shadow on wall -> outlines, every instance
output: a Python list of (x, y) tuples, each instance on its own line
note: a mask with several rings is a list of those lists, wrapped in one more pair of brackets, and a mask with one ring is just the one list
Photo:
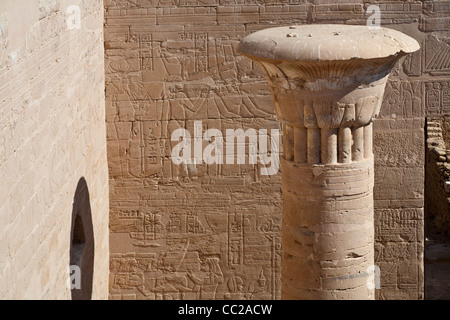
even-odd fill
[[(71, 227), (70, 260), (70, 265), (71, 275), (73, 274), (73, 281), (71, 276), (71, 296), (72, 300), (90, 300), (92, 295), (94, 260), (94, 236), (90, 202), (88, 186), (84, 177), (79, 180), (74, 196)], [(77, 281), (77, 273), (79, 273), (79, 278)]]

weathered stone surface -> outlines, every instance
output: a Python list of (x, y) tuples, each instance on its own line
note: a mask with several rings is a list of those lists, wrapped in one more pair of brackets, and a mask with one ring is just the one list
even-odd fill
[[(170, 135), (174, 130), (189, 126), (191, 134), (194, 119), (203, 121), (204, 125), (221, 130), (252, 127), (256, 130), (278, 128), (272, 109), (272, 104), (262, 72), (249, 60), (237, 55), (236, 50), (239, 41), (250, 33), (270, 27), (293, 24), (336, 23), (365, 25), (373, 13), (367, 11), (372, 4), (380, 7), (381, 25), (398, 30), (413, 37), (420, 42), (422, 50), (399, 61), (389, 77), (379, 119), (374, 121), (374, 143), (375, 175), (379, 188), (374, 190), (375, 226), (377, 242), (388, 236), (377, 227), (377, 215), (386, 209), (400, 209), (423, 208), (423, 159), (425, 140), (422, 131), (425, 125), (424, 118), (429, 109), (444, 110), (443, 100), (436, 100), (434, 91), (428, 94), (427, 83), (444, 83), (448, 77), (448, 68), (439, 62), (448, 45), (449, 31), (432, 31), (445, 28), (445, 1), (375, 1), (347, 0), (338, 4), (328, 0), (301, 1), (293, 0), (227, 0), (119, 1), (105, 0), (107, 20), (105, 31), (106, 64), (110, 58), (121, 62), (107, 69), (107, 112), (112, 218), (115, 229), (126, 224), (127, 230), (114, 229), (111, 233), (112, 252), (120, 255), (143, 250), (133, 245), (130, 233), (138, 230), (133, 221), (115, 219), (118, 214), (134, 210), (155, 212), (168, 217), (181, 207), (180, 212), (195, 211), (200, 220), (212, 210), (226, 217), (229, 212), (238, 212), (276, 221), (281, 224), (280, 176), (262, 177), (253, 165), (200, 165), (175, 166), (170, 160)], [(224, 249), (219, 262), (226, 280), (237, 272), (244, 283), (244, 288), (259, 278), (261, 266), (273, 297), (280, 297), (279, 256), (271, 263), (272, 256), (268, 254), (250, 266), (246, 257), (238, 270), (227, 266), (227, 231), (223, 230), (219, 243)], [(423, 278), (405, 272), (402, 278), (409, 286), (392, 282), (390, 287), (382, 286), (376, 295), (395, 299), (423, 297)], [(111, 289), (112, 298), (147, 298), (135, 288), (123, 289), (120, 284)], [(382, 265), (381, 279), (396, 279), (396, 260), (385, 262), (376, 256), (377, 265)], [(394, 173), (402, 178), (404, 191), (397, 191), (385, 171), (400, 168)], [(145, 249), (158, 255), (166, 251), (167, 232), (162, 228), (160, 247)], [(416, 254), (410, 256), (411, 264), (421, 263), (423, 239), (417, 239)], [(216, 298), (223, 298), (228, 289), (225, 282), (217, 288)], [(157, 278), (162, 270), (144, 272), (144, 278)], [(265, 239), (257, 228), (245, 230), (247, 235), (254, 231), (255, 239)], [(108, 21), (108, 17), (133, 16), (125, 24), (116, 19)], [(400, 234), (414, 231), (400, 225), (394, 232)], [(173, 24), (158, 24), (170, 14)], [(394, 190), (399, 198), (391, 197), (384, 189)], [(200, 20), (198, 7), (208, 8)], [(153, 153), (151, 167), (148, 158), (150, 148)], [(160, 10), (176, 7), (190, 10)], [(302, 159), (302, 153), (298, 152), (292, 157)], [(244, 257), (250, 256), (250, 250), (244, 249)], [(280, 233), (274, 231), (277, 241), (278, 246)], [(385, 144), (376, 144), (379, 137)], [(172, 274), (185, 275), (181, 270)], [(394, 242), (400, 247), (406, 242)], [(208, 20), (209, 24), (202, 24), (202, 19)], [(112, 279), (118, 274), (112, 270)], [(147, 174), (139, 172), (144, 167)], [(131, 151), (135, 159), (131, 163)]]
[(436, 231), (443, 235), (450, 236), (450, 166), (447, 164), (450, 163), (450, 133), (450, 116), (443, 116), (441, 117), (431, 117), (427, 119), (427, 135), (426, 166), (426, 175), (425, 179), (427, 187), (425, 194), (425, 209), (431, 224)]
[[(108, 214), (109, 210), (108, 179), (105, 133), (104, 90), (103, 1), (82, 1), (78, 8), (80, 12), (80, 30), (68, 23), (76, 12), (69, 9), (67, 1), (33, 0), (6, 0), (0, 2), (0, 205), (0, 299), (71, 299), (71, 291), (67, 283), (69, 279), (69, 264), (76, 264), (76, 255), (71, 256), (76, 246), (85, 244), (90, 253), (82, 256), (93, 270), (92, 279), (82, 277), (82, 281), (90, 280), (90, 292), (84, 292), (94, 299), (104, 299), (108, 297), (108, 267), (109, 253)], [(74, 225), (71, 219), (81, 215), (86, 233), (86, 239), (77, 238), (73, 235)], [(89, 222), (92, 229), (88, 230)]]
[[(172, 245), (166, 226), (173, 215), (179, 221), (195, 215), (222, 249), (217, 256), (225, 280), (214, 289), (214, 298), (267, 297), (280, 298), (280, 267), (281, 189), (280, 175), (264, 176), (260, 175), (261, 164), (222, 165), (173, 165), (170, 153), (175, 144), (170, 138), (175, 129), (186, 128), (192, 133), (195, 121), (203, 121), (203, 129), (279, 129), (263, 74), (251, 61), (236, 54), (238, 42), (248, 34), (271, 27), (299, 24), (332, 23), (365, 25), (373, 16), (370, 6), (379, 6), (381, 25), (398, 30), (415, 38), (423, 49), (399, 61), (389, 77), (379, 117), (374, 123), (375, 195), (375, 220), (376, 264), (381, 267), (381, 289), (376, 291), (378, 298), (403, 299), (423, 298), (422, 252), (421, 224), (398, 223), (393, 229), (382, 221), (424, 208), (423, 193), (431, 183), (424, 184), (425, 116), (448, 115), (449, 41), (449, 1), (381, 1), (347, 0), (338, 3), (327, 0), (104, 0), (106, 65), (106, 112), (111, 200), (111, 251), (124, 261), (142, 254), (157, 255), (156, 266), (142, 271), (145, 291), (134, 282), (131, 268), (112, 269), (110, 297), (129, 299), (184, 297), (199, 289), (180, 287), (165, 295), (147, 279), (164, 279), (169, 275), (184, 277), (188, 271), (163, 269), (164, 255)], [(70, 246), (62, 235), (70, 233), (70, 213), (78, 181), (84, 176), (88, 186), (96, 236), (95, 274), (94, 297), (104, 297), (105, 280), (101, 275), (107, 271), (106, 217), (100, 213), (107, 211), (107, 184), (103, 161), (104, 157), (101, 89), (103, 65), (101, 35), (102, 1), (74, 1), (81, 9), (81, 30), (69, 30), (66, 23), (71, 22), (67, 1), (34, 0), (24, 1), (2, 0), (0, 7), (0, 133), (0, 297), (62, 298), (70, 295), (64, 286)], [(249, 225), (245, 224), (241, 265), (229, 264), (231, 253), (228, 229), (217, 228), (218, 222), (207, 225), (205, 217), (215, 213), (227, 222), (229, 215), (242, 214)], [(156, 242), (160, 247), (137, 247), (152, 213), (161, 216), (163, 226)], [(306, 131), (293, 128), (285, 128), (285, 140), (294, 142), (291, 151), (285, 150), (296, 161), (305, 162), (305, 152), (300, 147)], [(186, 249), (187, 255), (197, 252), (204, 266), (216, 264), (215, 259), (205, 255), (208, 240), (199, 240), (200, 245)], [(399, 253), (406, 245), (411, 252), (401, 264), (400, 258), (388, 259), (382, 252), (386, 243)], [(343, 130), (336, 142), (347, 150), (336, 161), (348, 162), (352, 155), (347, 138), (351, 132)], [(314, 158), (323, 157), (334, 162), (334, 155), (313, 147)], [(434, 148), (433, 155), (441, 162), (446, 156), (441, 148)], [(334, 140), (327, 130), (319, 141)], [(182, 241), (190, 240), (190, 235), (181, 235)]]

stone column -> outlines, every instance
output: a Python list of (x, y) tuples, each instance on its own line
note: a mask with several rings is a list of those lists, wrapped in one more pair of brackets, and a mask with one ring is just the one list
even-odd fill
[(241, 41), (238, 51), (256, 62), (266, 75), (271, 90), (276, 113), (283, 126), (282, 189), (283, 194), (282, 257), (282, 299), (374, 299), (374, 289), (369, 285), (374, 263), (374, 236), (373, 195), (374, 173), (372, 146), (372, 121), (379, 113), (387, 79), (391, 70), (398, 59), (404, 55), (419, 49), (419, 44), (413, 39), (399, 32), (385, 28), (373, 29), (361, 26), (325, 25), (296, 26), (272, 28), (253, 33)]

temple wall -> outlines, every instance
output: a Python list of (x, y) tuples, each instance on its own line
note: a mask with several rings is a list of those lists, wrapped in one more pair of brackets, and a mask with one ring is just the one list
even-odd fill
[(400, 61), (392, 73), (387, 86), (380, 118), (374, 123), (376, 265), (381, 269), (381, 288), (375, 291), (378, 299), (423, 299), (424, 159), (424, 119), (429, 111), (441, 113), (450, 108), (448, 96), (449, 52), (449, 1), (377, 1), (345, 0), (338, 4), (325, 0), (302, 1), (286, 0), (259, 1), (219, 0), (105, 0), (106, 110), (111, 207), (110, 222), (111, 267), (110, 296), (114, 299), (177, 299), (280, 298), (280, 244), (281, 206), (280, 175), (261, 175), (261, 162), (238, 164), (204, 164), (200, 155), (196, 162), (175, 164), (171, 153), (178, 143), (170, 138), (177, 129), (186, 129), (192, 141), (192, 158), (195, 152), (194, 140), (208, 129), (217, 129), (225, 135), (226, 129), (254, 129), (253, 133), (265, 129), (270, 133), (279, 128), (274, 115), (269, 89), (262, 74), (250, 60), (236, 54), (236, 46), (243, 37), (257, 30), (280, 25), (322, 23), (366, 24), (373, 16), (368, 6), (375, 5), (380, 9), (381, 26), (397, 29), (415, 38), (423, 46), (420, 51)]
[(441, 117), (434, 116), (427, 119), (427, 143), (426, 166), (426, 185), (429, 186), (426, 190), (425, 195), (425, 206), (426, 212), (429, 216), (431, 224), (432, 231), (445, 237), (450, 235), (450, 141), (449, 137), (450, 129), (450, 118), (448, 115)]
[(72, 220), (78, 214), (92, 219), (83, 221), (84, 232), (88, 232), (90, 223), (90, 234), (86, 234), (86, 245), (92, 245), (89, 263), (93, 264), (92, 284), (92, 299), (104, 299), (108, 297), (109, 248), (108, 217), (109, 205), (105, 126), (103, 19), (103, 1), (93, 0), (1, 0), (0, 5), (0, 247), (0, 299), (71, 299), (71, 290), (68, 284), (71, 249), (71, 236), (74, 225)]

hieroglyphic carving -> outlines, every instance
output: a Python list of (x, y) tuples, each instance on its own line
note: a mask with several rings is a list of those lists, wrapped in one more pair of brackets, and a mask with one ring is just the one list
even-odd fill
[[(258, 299), (277, 298), (279, 293), (279, 274), (281, 249), (279, 235), (280, 226), (274, 222), (272, 218), (267, 218), (255, 228), (259, 231), (244, 238), (244, 229), (252, 230), (251, 223), (255, 218), (251, 216), (229, 214), (229, 218), (211, 215), (206, 215), (206, 224), (202, 225), (196, 216), (174, 213), (166, 219), (157, 214), (145, 214), (138, 211), (129, 211), (117, 215), (118, 219), (136, 220), (148, 231), (136, 234), (133, 230), (128, 235), (132, 240), (138, 236), (147, 238), (142, 241), (133, 243), (135, 247), (145, 248), (145, 253), (137, 252), (111, 255), (111, 294), (115, 294), (129, 290), (137, 291), (138, 299)], [(245, 266), (245, 256), (252, 260), (253, 250), (244, 250), (245, 240), (252, 247), (257, 240), (260, 244), (263, 261), (254, 260)], [(229, 236), (228, 245), (219, 242), (224, 231)], [(247, 274), (243, 270), (253, 270)], [(228, 263), (224, 264), (226, 256)], [(162, 234), (163, 229), (168, 233)], [(137, 225), (129, 222), (128, 225)]]
[[(381, 286), (386, 289), (379, 292), (378, 298), (383, 299), (391, 299), (397, 295), (404, 295), (404, 299), (419, 299), (423, 298), (421, 290), (417, 291), (413, 290), (415, 284), (423, 285), (423, 252), (424, 248), (423, 241), (423, 208), (381, 209), (376, 212), (376, 235), (377, 239), (375, 260), (381, 269)], [(409, 288), (409, 290), (404, 290), (404, 288)]]
[(381, 109), (380, 118), (390, 118), (394, 119), (399, 117), (404, 118), (420, 117), (424, 115), (422, 100), (422, 82), (418, 81), (410, 81), (390, 80), (387, 84)]
[(244, 231), (243, 218), (242, 214), (236, 213), (230, 213), (228, 221), (228, 238), (229, 252), (228, 257), (229, 255), (228, 262), (230, 267), (237, 265), (243, 265), (244, 240)]
[(403, 67), (406, 74), (412, 76), (419, 76), (423, 74), (429, 74), (433, 76), (448, 76), (450, 73), (450, 40), (449, 36), (445, 37), (442, 35), (436, 35), (429, 35), (423, 40), (421, 45), (423, 49), (407, 57), (403, 63)]
[[(268, 117), (272, 114), (262, 109), (259, 96), (250, 98), (244, 96), (240, 89), (241, 84), (228, 81), (224, 82), (220, 79), (235, 79), (235, 72), (241, 70), (238, 66), (239, 60), (234, 58), (233, 47), (238, 38), (236, 33), (231, 34), (228, 28), (217, 26), (209, 32), (199, 32), (198, 28), (192, 27), (180, 32), (174, 32), (173, 27), (149, 27), (132, 29), (127, 36), (127, 43), (137, 43), (136, 54), (128, 54), (137, 58), (128, 58), (111, 56), (108, 69), (111, 74), (124, 73), (127, 79), (118, 89), (115, 81), (107, 82), (107, 86), (114, 86), (121, 92), (113, 103), (119, 111), (119, 121), (130, 121), (134, 119), (140, 121), (133, 124), (133, 134), (131, 138), (127, 162), (129, 175), (138, 178), (154, 176), (161, 178), (164, 173), (161, 168), (169, 166), (170, 159), (166, 159), (169, 148), (167, 143), (170, 132), (161, 137), (159, 132), (164, 132), (166, 124), (160, 121), (175, 119), (179, 120), (230, 117), (236, 118), (252, 116)], [(162, 41), (164, 33), (177, 40)], [(141, 121), (145, 119), (152, 119), (152, 123)], [(270, 103), (266, 92), (266, 102)], [(178, 127), (184, 126), (181, 122)]]
[(450, 81), (431, 81), (427, 82), (424, 82), (423, 88), (425, 95), (424, 103), (425, 105), (424, 107), (427, 111), (427, 115), (433, 115), (450, 114)]
[[(249, 33), (269, 26), (285, 24), (301, 24), (311, 20), (313, 7), (304, 1), (290, 0), (105, 0), (105, 42), (107, 74), (107, 112), (110, 174), (111, 180), (111, 252), (121, 252), (119, 256), (134, 253), (138, 258), (148, 253), (153, 261), (147, 271), (136, 269), (143, 274), (144, 289), (132, 286), (142, 275), (134, 275), (128, 280), (128, 288), (111, 284), (111, 297), (147, 299), (180, 298), (230, 298), (233, 292), (236, 298), (255, 298), (258, 292), (269, 292), (271, 298), (280, 298), (280, 236), (281, 196), (278, 176), (261, 178), (255, 165), (174, 165), (170, 158), (171, 141), (170, 136), (175, 129), (186, 128), (192, 133), (194, 120), (202, 120), (206, 128), (235, 129), (239, 127), (264, 128), (279, 128), (273, 117), (271, 97), (263, 75), (251, 61), (236, 55), (235, 49), (240, 39)], [(206, 264), (207, 256), (218, 263), (223, 275), (223, 281), (214, 289), (196, 290), (192, 280), (203, 276), (193, 277), (175, 288), (170, 275), (187, 279), (187, 272), (169, 263), (175, 254), (167, 252), (173, 248), (182, 251), (186, 242), (190, 242), (186, 250)], [(394, 110), (389, 115), (419, 116), (424, 114), (425, 96), (421, 82), (393, 85), (392, 104), (383, 106), (382, 110)], [(357, 3), (334, 5), (332, 14), (326, 10), (326, 1), (310, 1), (316, 8), (313, 15), (325, 21), (345, 20), (351, 23), (362, 20), (366, 6)], [(421, 2), (415, 1), (398, 4), (395, 0), (380, 4), (387, 22), (416, 19), (420, 13)], [(242, 214), (244, 238), (228, 231), (228, 217)], [(151, 217), (155, 215), (161, 217), (154, 239), (132, 239), (132, 234), (145, 236), (144, 225), (151, 230)], [(234, 256), (241, 264), (229, 265), (231, 246), (230, 240), (238, 240), (233, 244), (241, 255)], [(421, 75), (423, 62), (415, 60), (410, 64), (420, 71), (414, 75)], [(132, 271), (112, 271), (112, 278), (119, 274), (133, 274)], [(397, 103), (407, 103), (407, 108), (398, 107)], [(242, 279), (242, 291), (238, 287), (239, 281), (236, 277)], [(161, 289), (166, 286), (172, 288), (166, 293)], [(162, 259), (165, 253), (169, 256), (166, 260)], [(144, 222), (144, 213), (149, 217)]]

